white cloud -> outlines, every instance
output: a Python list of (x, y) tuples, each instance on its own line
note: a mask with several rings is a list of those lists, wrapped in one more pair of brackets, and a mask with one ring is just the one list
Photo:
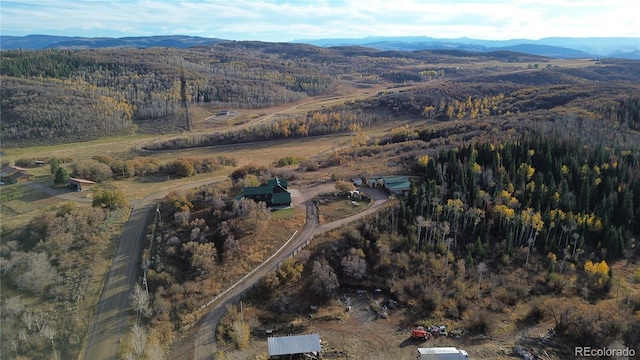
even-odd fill
[(175, 1), (145, 0), (115, 1), (25, 0), (21, 1), (3, 1), (0, 13), (3, 34), (22, 35), (37, 33), (82, 36), (127, 36), (165, 34), (199, 35), (242, 40), (286, 41), (294, 39), (340, 37), (393, 36), (468, 37), (487, 39), (536, 38), (555, 36), (640, 36), (634, 2), (622, 0), (603, 1), (589, 0), (496, 0), (482, 1), (460, 0), (447, 1), (423, 0), (244, 0)]

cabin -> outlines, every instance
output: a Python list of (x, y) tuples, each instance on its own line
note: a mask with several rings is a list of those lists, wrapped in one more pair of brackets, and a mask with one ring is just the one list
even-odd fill
[(268, 339), (268, 347), (269, 359), (287, 360), (308, 359), (320, 359), (321, 357), (322, 347), (320, 338), (318, 334), (309, 334), (305, 335), (270, 337)]
[(287, 190), (288, 182), (283, 179), (275, 178), (267, 181), (265, 185), (254, 187), (244, 187), (242, 197), (254, 200), (256, 202), (266, 202), (267, 206), (273, 209), (282, 209), (291, 207), (291, 193)]
[(10, 184), (23, 182), (30, 181), (33, 176), (28, 173), (28, 169), (16, 166), (6, 166), (1, 169), (0, 176), (0, 181)]

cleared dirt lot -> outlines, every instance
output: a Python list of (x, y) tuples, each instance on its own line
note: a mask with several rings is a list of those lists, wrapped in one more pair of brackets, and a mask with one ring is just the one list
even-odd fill
[[(386, 294), (373, 292), (359, 293), (354, 289), (341, 293), (338, 298), (312, 312), (314, 316), (310, 319), (306, 317), (299, 320), (296, 327), (291, 328), (291, 334), (316, 333), (320, 335), (323, 346), (323, 359), (356, 359), (395, 360), (416, 359), (418, 347), (432, 347), (453, 346), (467, 351), (472, 359), (523, 359), (514, 353), (513, 348), (519, 343), (526, 349), (537, 348), (536, 352), (548, 359), (562, 359), (563, 357), (554, 355), (554, 349), (559, 345), (552, 339), (544, 339), (547, 324), (515, 331), (510, 331), (498, 336), (470, 336), (464, 335), (460, 338), (437, 336), (427, 341), (410, 339), (410, 332), (414, 325), (411, 316), (404, 308), (389, 309), (387, 319), (379, 318), (377, 307), (389, 299)], [(268, 350), (266, 337), (262, 329), (256, 328), (248, 349), (243, 351), (227, 349), (226, 355), (228, 359), (268, 359)], [(344, 296), (349, 298), (352, 305), (351, 310), (347, 312), (344, 305)], [(287, 335), (286, 330), (279, 330), (278, 336)]]

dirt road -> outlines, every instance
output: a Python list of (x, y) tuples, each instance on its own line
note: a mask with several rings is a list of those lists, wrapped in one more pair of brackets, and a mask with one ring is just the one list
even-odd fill
[(103, 288), (98, 304), (93, 323), (83, 355), (85, 360), (97, 360), (116, 359), (119, 343), (125, 329), (130, 301), (130, 292), (137, 280), (140, 267), (140, 251), (145, 239), (145, 232), (154, 212), (157, 201), (167, 195), (169, 191), (187, 189), (222, 180), (222, 178), (204, 180), (179, 186), (170, 190), (165, 190), (153, 193), (138, 201), (132, 203), (132, 210), (119, 241), (106, 282)]
[[(213, 359), (217, 350), (215, 337), (217, 325), (226, 311), (227, 305), (238, 302), (242, 295), (258, 283), (260, 279), (286, 259), (292, 256), (296, 250), (305, 244), (315, 236), (357, 220), (378, 210), (388, 199), (385, 193), (378, 189), (363, 189), (374, 200), (373, 204), (363, 211), (350, 217), (326, 224), (319, 225), (317, 209), (312, 199), (319, 193), (335, 191), (334, 183), (329, 183), (320, 185), (304, 187), (298, 190), (302, 197), (295, 200), (294, 204), (306, 207), (307, 215), (305, 226), (281, 251), (268, 261), (264, 263), (250, 276), (215, 302), (205, 317), (197, 324), (193, 342), (193, 352), (179, 350), (177, 354), (173, 354), (173, 359), (191, 359), (200, 360)], [(182, 340), (183, 344), (178, 345), (173, 349), (183, 349), (188, 348), (191, 342), (188, 338)]]

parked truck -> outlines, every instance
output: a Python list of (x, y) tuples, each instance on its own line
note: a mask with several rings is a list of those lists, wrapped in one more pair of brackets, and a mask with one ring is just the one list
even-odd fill
[(416, 339), (423, 340), (425, 341), (431, 339), (432, 335), (429, 331), (428, 331), (422, 326), (418, 326), (412, 330), (411, 333), (411, 338)]
[(461, 350), (454, 347), (433, 347), (431, 348), (418, 348), (419, 360), (468, 360), (469, 358), (468, 354), (465, 350)]

